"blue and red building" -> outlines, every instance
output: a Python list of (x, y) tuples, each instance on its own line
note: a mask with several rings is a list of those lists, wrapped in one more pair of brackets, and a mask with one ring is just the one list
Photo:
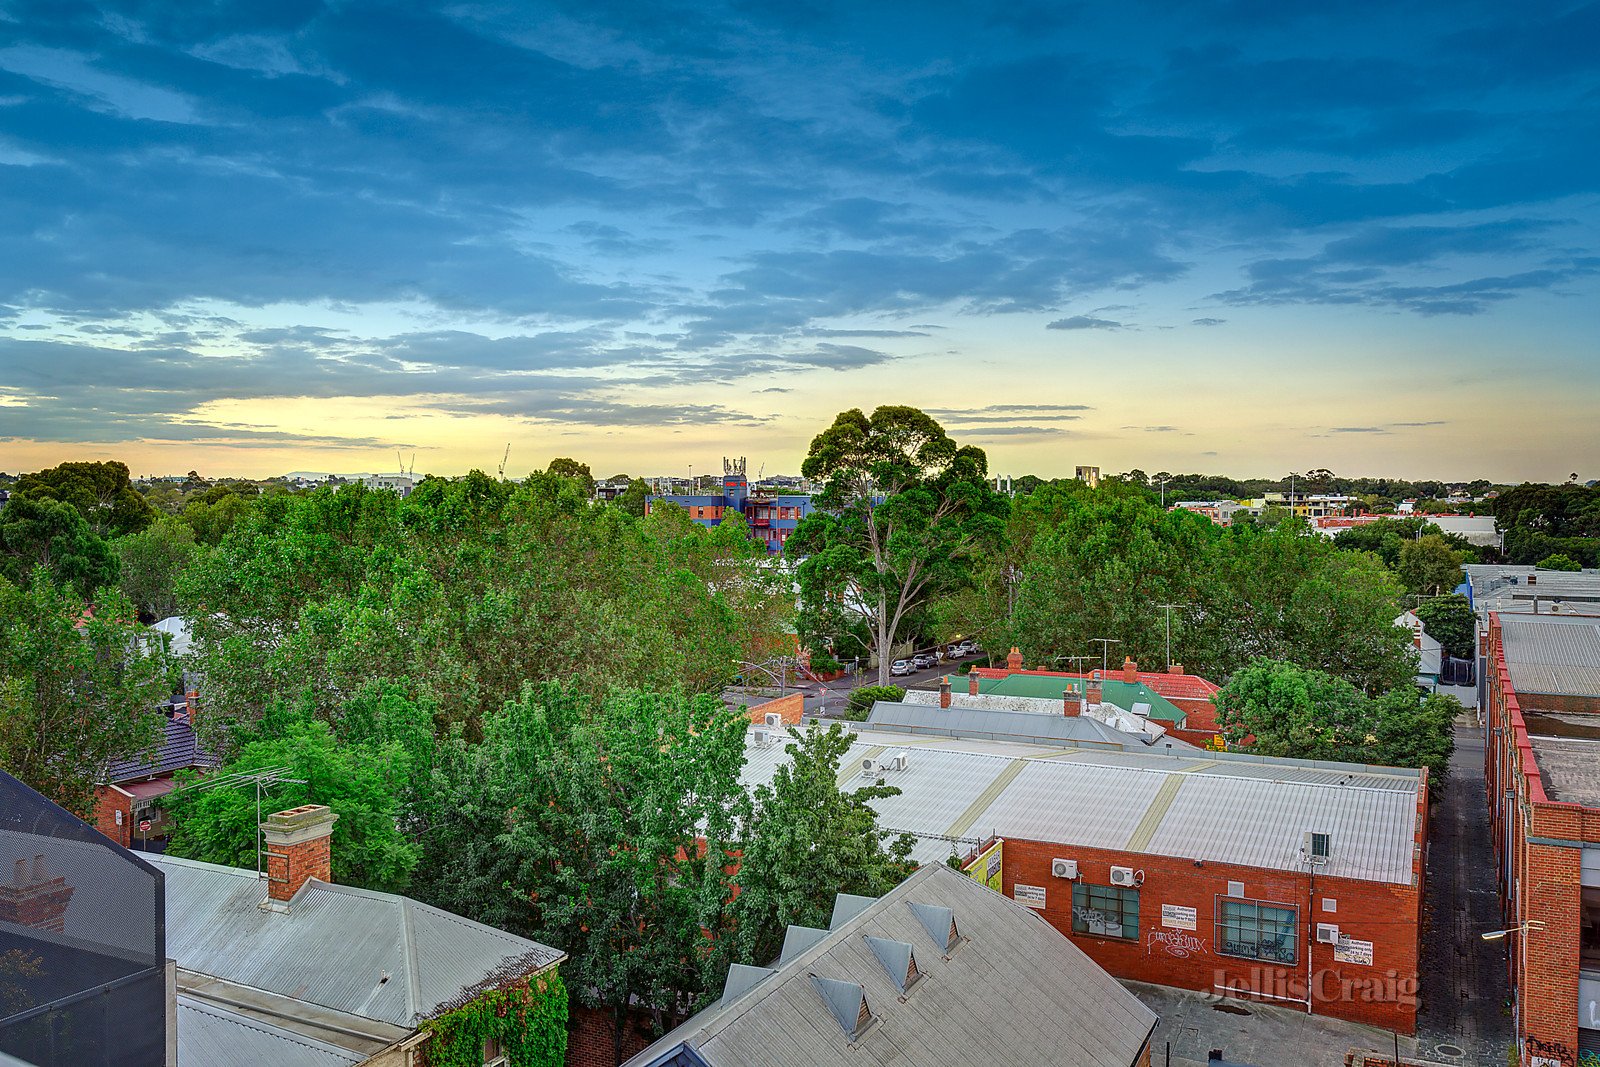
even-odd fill
[(803, 518), (812, 512), (811, 497), (805, 494), (778, 494), (762, 486), (751, 489), (746, 474), (746, 460), (742, 456), (736, 460), (725, 459), (721, 494), (662, 494), (648, 496), (646, 506), (647, 513), (661, 503), (672, 503), (684, 508), (695, 522), (708, 527), (718, 526), (729, 513), (743, 514), (751, 536), (763, 542), (769, 553), (778, 553)]

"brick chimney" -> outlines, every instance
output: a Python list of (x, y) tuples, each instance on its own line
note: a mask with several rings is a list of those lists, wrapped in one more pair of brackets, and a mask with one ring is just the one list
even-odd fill
[(1167, 668), (1167, 673), (1175, 675), (1183, 675), (1185, 672), (1184, 664), (1180, 663), (1170, 663)]
[(1094, 679), (1088, 682), (1086, 689), (1086, 702), (1090, 705), (1097, 705), (1102, 703), (1102, 686), (1099, 679)]
[(1063, 690), (1062, 696), (1063, 702), (1063, 714), (1068, 717), (1078, 716), (1081, 710), (1079, 699), (1071, 688)]
[(333, 824), (339, 818), (323, 805), (303, 805), (299, 807), (269, 815), (261, 826), (266, 845), (269, 900), (284, 903), (289, 902), (305, 882), (313, 878), (332, 883), (330, 841)]
[(1135, 661), (1130, 657), (1126, 657), (1122, 669), (1123, 677), (1123, 681), (1130, 684), (1136, 684), (1138, 681), (1138, 667)]
[(941, 709), (948, 709), (951, 705), (952, 700), (951, 685), (948, 675), (941, 679), (939, 691), (940, 703)]
[(1537, 575), (1534, 573), (1529, 573), (1526, 578), (1526, 585), (1532, 586), (1537, 584)]
[(1022, 655), (1017, 647), (1013, 645), (1007, 657), (1007, 665), (1008, 673), (1016, 673), (1022, 671), (1023, 667), (1023, 659)]
[(978, 696), (980, 692), (980, 676), (975, 669), (969, 672), (969, 695), (974, 696)]
[(11, 883), (0, 885), (0, 922), (57, 933), (64, 933), (64, 916), (75, 888), (67, 885), (63, 877), (49, 878), (45, 854), (36, 854), (31, 862), (25, 858), (16, 859)]

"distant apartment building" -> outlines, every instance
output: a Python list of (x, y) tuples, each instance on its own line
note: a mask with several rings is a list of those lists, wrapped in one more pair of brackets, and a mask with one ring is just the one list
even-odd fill
[(1341, 516), (1349, 514), (1363, 506), (1360, 498), (1351, 495), (1294, 491), (1268, 493), (1252, 502), (1254, 509), (1281, 508), (1288, 510), (1297, 517), (1313, 520), (1331, 516)]
[(742, 515), (752, 537), (764, 543), (769, 553), (779, 553), (800, 521), (812, 511), (811, 496), (804, 494), (783, 494), (766, 485), (750, 486), (747, 476), (747, 461), (743, 456), (736, 459), (725, 459), (720, 493), (682, 493), (653, 494), (647, 498), (647, 513), (666, 502), (684, 508), (695, 522), (708, 527), (716, 527), (732, 514)]
[(1101, 476), (1101, 469), (1097, 466), (1090, 466), (1080, 465), (1076, 467), (1075, 478), (1090, 488), (1096, 488), (1100, 484)]
[(1600, 569), (1587, 569), (1576, 572), (1541, 570), (1531, 565), (1487, 564), (1467, 564), (1462, 567), (1466, 581), (1458, 589), (1468, 596), (1482, 622), (1495, 612), (1506, 614), (1600, 615)]
[(1487, 648), (1486, 774), (1495, 867), (1506, 929), (1502, 936), (1513, 986), (1514, 1018), (1520, 1065), (1581, 1065), (1600, 1061), (1600, 760), (1600, 618), (1494, 613), (1490, 615)]
[(393, 474), (370, 474), (361, 476), (361, 483), (370, 489), (381, 489), (393, 491), (402, 497), (408, 496), (420, 480), (411, 473), (395, 473)]
[(1181, 501), (1171, 505), (1168, 510), (1187, 510), (1204, 516), (1221, 526), (1230, 526), (1236, 513), (1248, 510), (1247, 506), (1232, 500), (1222, 500), (1218, 501)]

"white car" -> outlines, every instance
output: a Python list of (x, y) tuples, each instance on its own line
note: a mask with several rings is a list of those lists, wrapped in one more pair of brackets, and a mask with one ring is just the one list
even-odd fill
[(905, 659), (898, 659), (892, 662), (890, 669), (890, 675), (895, 676), (907, 675), (913, 672), (913, 666), (912, 661)]

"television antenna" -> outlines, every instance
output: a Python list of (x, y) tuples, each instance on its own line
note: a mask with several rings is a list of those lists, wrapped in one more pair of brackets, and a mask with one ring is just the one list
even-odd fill
[(263, 800), (267, 789), (278, 784), (308, 784), (303, 780), (286, 777), (290, 772), (289, 768), (280, 766), (211, 777), (173, 789), (166, 795), (170, 796), (185, 792), (207, 790), (217, 788), (231, 788), (254, 784), (256, 799), (256, 872), (258, 880), (262, 877), (262, 833), (261, 829)]

